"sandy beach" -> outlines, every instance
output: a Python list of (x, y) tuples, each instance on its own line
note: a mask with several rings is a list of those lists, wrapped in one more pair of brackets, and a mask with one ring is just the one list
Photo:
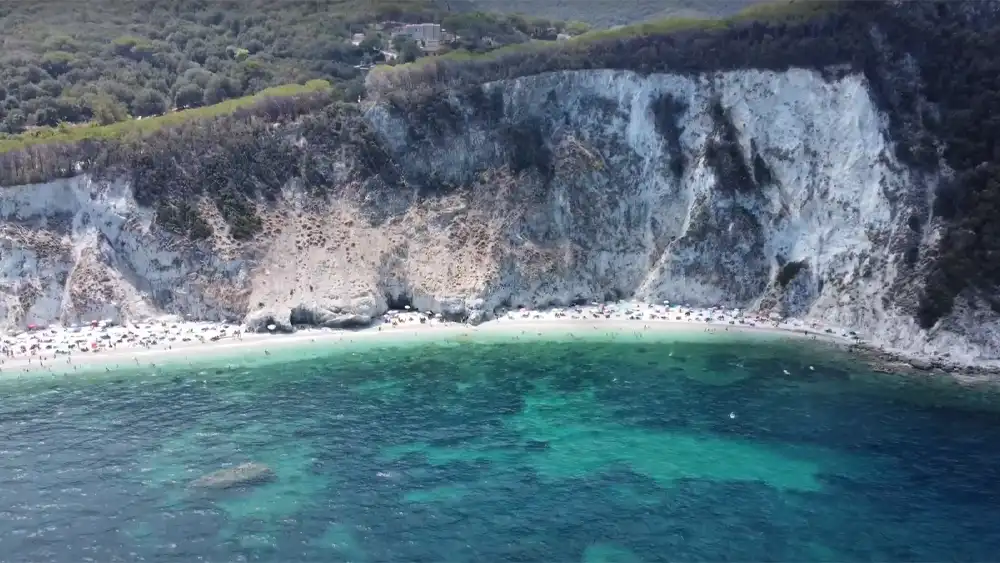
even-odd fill
[(609, 336), (619, 333), (633, 334), (642, 331), (679, 334), (760, 332), (846, 344), (856, 341), (848, 331), (757, 315), (745, 315), (740, 310), (701, 309), (665, 304), (618, 302), (533, 311), (523, 309), (506, 312), (495, 319), (477, 326), (444, 321), (430, 312), (390, 311), (372, 327), (358, 330), (303, 329), (291, 334), (248, 333), (239, 325), (169, 320), (120, 325), (105, 321), (81, 327), (37, 327), (2, 337), (3, 356), (0, 365), (0, 378), (15, 378), (32, 373), (71, 374), (75, 372), (107, 371), (131, 368), (156, 368), (158, 364), (190, 363), (220, 357), (264, 358), (274, 352), (296, 346), (327, 343), (333, 346), (376, 339), (442, 339), (481, 335), (509, 336), (514, 340), (523, 335), (594, 333)]

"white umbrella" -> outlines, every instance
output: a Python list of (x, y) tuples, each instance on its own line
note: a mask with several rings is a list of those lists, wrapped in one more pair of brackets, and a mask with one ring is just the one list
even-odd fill
[(403, 309), (410, 310), (411, 307), (409, 305), (405, 305)]
[(272, 324), (271, 324), (267, 326), (267, 329), (270, 331), (272, 331), (276, 329), (276, 325)]

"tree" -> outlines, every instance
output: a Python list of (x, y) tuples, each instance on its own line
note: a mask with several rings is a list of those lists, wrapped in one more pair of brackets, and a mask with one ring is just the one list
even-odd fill
[(42, 59), (41, 67), (53, 77), (57, 77), (68, 72), (72, 69), (75, 59), (73, 54), (63, 51), (53, 51), (45, 54)]
[(30, 83), (35, 84), (47, 78), (51, 78), (51, 76), (40, 67), (30, 63), (23, 71), (23, 75)]
[(57, 51), (74, 52), (79, 49), (79, 43), (70, 36), (63, 34), (49, 35), (45, 40), (42, 46), (48, 51)]
[(112, 41), (112, 52), (116, 55), (138, 61), (149, 60), (156, 52), (156, 48), (151, 42), (139, 37), (131, 36), (122, 36)]
[(4, 120), (0, 124), (0, 130), (12, 134), (17, 134), (23, 132), (26, 124), (26, 116), (18, 109), (14, 109), (9, 112)]
[(408, 40), (412, 40), (409, 36), (401, 34), (392, 37), (391, 41), (391, 45), (397, 52), (401, 51), (403, 46)]
[(209, 81), (205, 89), (202, 102), (206, 105), (212, 105), (223, 101), (238, 94), (236, 86), (231, 81), (228, 77), (213, 76)]
[(34, 84), (29, 83), (21, 86), (18, 92), (18, 97), (22, 102), (29, 101), (42, 96), (44, 93), (41, 88)]
[(60, 122), (58, 109), (52, 105), (46, 104), (38, 109), (33, 115), (32, 120), (36, 126), (56, 126)]
[(344, 92), (344, 98), (349, 102), (354, 102), (363, 98), (366, 94), (364, 81), (360, 79), (354, 79), (347, 83)]
[(37, 86), (48, 96), (53, 97), (57, 97), (61, 95), (63, 90), (63, 85), (58, 81), (51, 79), (47, 79), (40, 82)]
[(95, 121), (102, 125), (107, 125), (124, 120), (128, 118), (128, 113), (125, 106), (109, 95), (105, 93), (101, 93), (91, 97), (87, 103)]
[(377, 35), (372, 35), (366, 36), (364, 40), (360, 42), (359, 49), (367, 53), (368, 52), (376, 50), (380, 50), (382, 46), (382, 38)]
[(212, 73), (200, 67), (194, 67), (196, 68), (191, 68), (185, 71), (182, 78), (187, 82), (195, 84), (202, 89), (206, 87), (213, 76)]
[(245, 44), (245, 49), (251, 54), (255, 54), (264, 50), (265, 46), (260, 40), (256, 39), (249, 39)]
[(167, 103), (163, 95), (151, 89), (143, 89), (136, 97), (132, 104), (132, 113), (137, 116), (144, 117), (164, 114), (167, 109)]
[(176, 90), (174, 101), (174, 105), (179, 108), (192, 107), (197, 107), (202, 105), (204, 97), (204, 90), (199, 85), (192, 83), (187, 83)]
[(208, 70), (214, 73), (224, 72), (226, 65), (223, 61), (222, 58), (216, 55), (209, 55), (205, 60), (204, 67)]
[(89, 109), (79, 99), (65, 96), (62, 96), (53, 100), (53, 105), (58, 113), (58, 122), (72, 123), (83, 121), (90, 117)]
[(399, 35), (394, 40), (394, 44), (396, 47), (402, 62), (406, 63), (413, 62), (422, 55), (422, 50), (415, 40), (407, 36)]
[(567, 34), (574, 35), (579, 35), (587, 32), (590, 30), (590, 26), (584, 22), (576, 21), (571, 21), (566, 24), (565, 29)]

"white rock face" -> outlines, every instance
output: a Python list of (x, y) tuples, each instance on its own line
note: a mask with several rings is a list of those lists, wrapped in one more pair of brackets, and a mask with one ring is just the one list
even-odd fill
[(217, 320), (242, 317), (242, 311), (233, 313), (229, 303), (220, 302), (201, 287), (240, 274), (242, 260), (223, 262), (208, 255), (195, 246), (171, 239), (153, 227), (152, 211), (138, 207), (125, 183), (99, 184), (82, 175), (45, 184), (5, 188), (0, 194), (0, 299), (0, 321), (9, 326), (57, 322), (70, 323), (111, 318), (145, 318), (164, 314), (154, 303), (171, 302), (172, 308), (194, 316)]
[[(911, 320), (920, 273), (903, 260), (907, 247), (927, 251), (938, 232), (925, 211), (935, 179), (919, 177), (896, 160), (885, 117), (874, 105), (863, 76), (827, 78), (814, 71), (792, 70), (787, 72), (735, 71), (695, 77), (607, 70), (552, 73), (485, 85), (477, 101), (457, 94), (447, 101), (454, 111), (449, 124), (426, 123), (379, 104), (365, 114), (406, 182), (382, 191), (348, 187), (330, 202), (312, 202), (292, 183), (279, 203), (259, 206), (268, 224), (282, 225), (250, 244), (236, 245), (221, 235), (199, 246), (175, 239), (152, 225), (152, 212), (137, 207), (124, 184), (97, 185), (84, 176), (43, 185), (8, 188), (0, 192), (0, 216), (5, 222), (0, 245), (0, 320), (9, 325), (121, 315), (187, 314), (203, 320), (240, 317), (292, 325), (298, 317), (339, 327), (383, 313), (394, 301), (459, 316), (486, 318), (499, 306), (537, 306), (620, 296), (768, 310), (851, 328), (894, 349), (926, 353), (947, 351), (960, 358), (997, 357), (1000, 322), (981, 308), (960, 310), (928, 335)], [(927, 226), (918, 234), (906, 227), (911, 214)]]

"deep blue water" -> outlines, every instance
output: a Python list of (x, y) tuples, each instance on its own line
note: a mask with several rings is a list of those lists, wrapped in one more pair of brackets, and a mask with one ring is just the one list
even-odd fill
[[(321, 355), (288, 354), (271, 364), (200, 370), (176, 366), (151, 373), (40, 380), (0, 384), (0, 562), (158, 561), (389, 562), (888, 561), (994, 561), (1000, 558), (1000, 404), (991, 390), (965, 390), (943, 382), (876, 377), (832, 352), (803, 345), (744, 341), (671, 343), (620, 339), (612, 341), (458, 342)], [(269, 465), (278, 476), (272, 483), (209, 493), (189, 486), (202, 475), (249, 460)]]

